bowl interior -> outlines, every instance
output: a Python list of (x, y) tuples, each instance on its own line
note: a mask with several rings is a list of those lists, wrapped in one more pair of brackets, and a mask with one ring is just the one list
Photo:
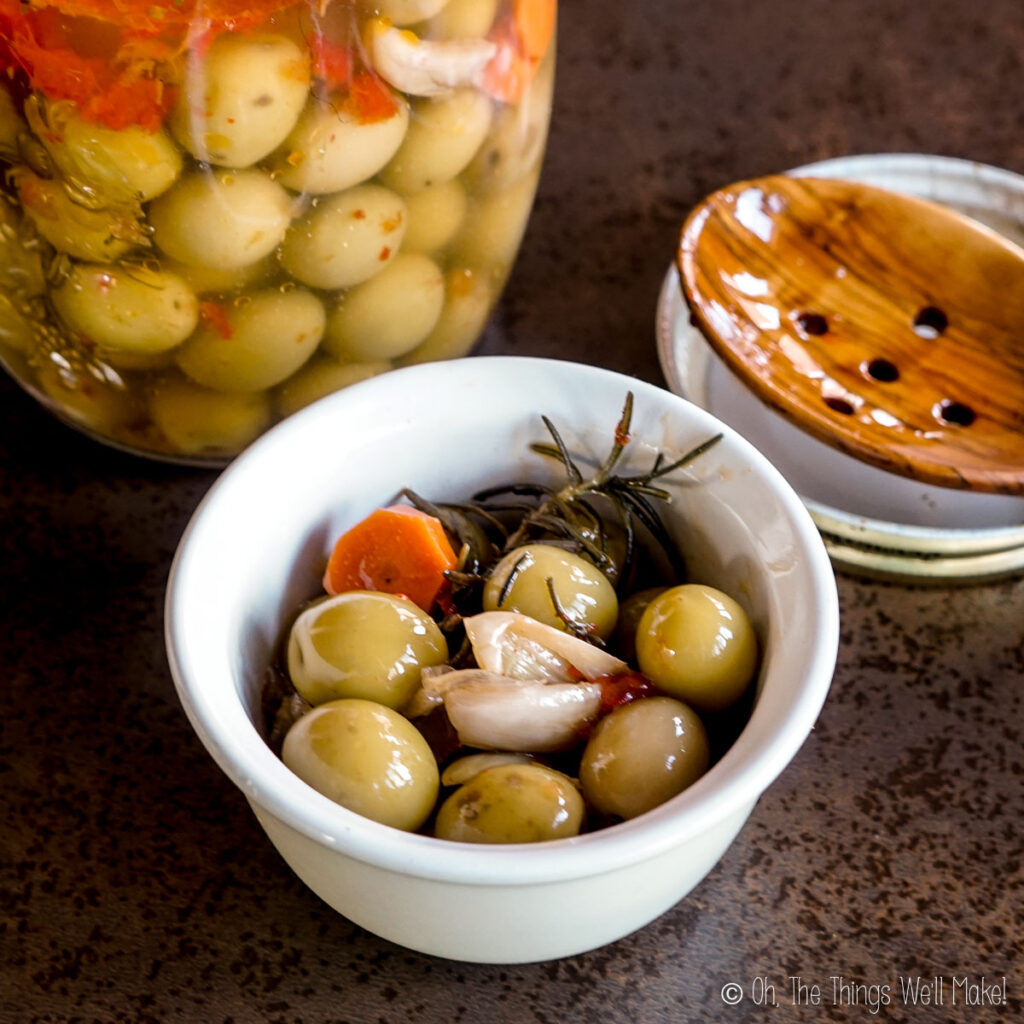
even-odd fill
[[(701, 409), (659, 388), (604, 370), (555, 361), (508, 357), (479, 358), (414, 367), (365, 382), (323, 400), (275, 428), (231, 465), (203, 500), (183, 538), (171, 573), (167, 602), (167, 649), (179, 696), (196, 731), (218, 764), (251, 800), (301, 831), (358, 858), (433, 877), (493, 883), (547, 879), (607, 869), (697, 832), (759, 796), (797, 751), (824, 702), (836, 655), (838, 617), (834, 578), (824, 547), (802, 503), (785, 481), (750, 444)], [(627, 390), (636, 394), (631, 439), (623, 470), (648, 470), (657, 452), (682, 454), (720, 431), (724, 440), (672, 478), (666, 520), (687, 556), (691, 579), (715, 584), (746, 605), (763, 644), (757, 705), (740, 738), (708, 775), (675, 799), (638, 819), (590, 835), (532, 847), (476, 848), (402, 833), (354, 815), (311, 790), (280, 763), (263, 741), (258, 692), (283, 626), (298, 603), (316, 592), (323, 562), (336, 535), (408, 486), (433, 500), (465, 498), (482, 487), (515, 479), (561, 478), (556, 464), (528, 450), (531, 442), (549, 440), (540, 414), (549, 416), (580, 463), (595, 465), (606, 456)]]

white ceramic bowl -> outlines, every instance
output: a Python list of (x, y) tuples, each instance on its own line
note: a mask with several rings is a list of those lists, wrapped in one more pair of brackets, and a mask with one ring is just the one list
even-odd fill
[[(827, 695), (837, 652), (838, 614), (834, 577), (823, 545), (804, 505), (778, 472), (745, 440), (704, 411), (663, 389), (604, 370), (564, 362), (510, 357), (477, 358), (402, 369), (326, 398), (276, 427), (235, 460), (206, 495), (182, 539), (169, 579), (165, 632), (172, 671), (184, 710), (212, 756), (248, 800), (270, 839), (299, 877), (326, 902), (362, 927), (408, 948), (455, 959), (496, 964), (547, 960), (599, 947), (638, 929), (671, 907), (707, 874), (741, 828), (761, 793), (778, 776), (803, 743)], [(573, 839), (507, 847), (457, 844), (395, 830), (351, 813), (305, 785), (276, 758), (262, 738), (259, 699), (262, 676), (289, 611), (317, 589), (318, 571), (335, 536), (407, 485), (435, 500), (465, 498), (478, 488), (515, 478), (542, 478), (549, 461), (528, 451), (529, 442), (547, 439), (540, 415), (551, 417), (572, 451), (600, 460), (606, 452), (627, 390), (636, 394), (629, 467), (648, 468), (657, 449), (681, 453), (721, 430), (724, 440), (676, 478), (668, 521), (687, 554), (693, 579), (714, 583), (744, 603), (764, 644), (758, 696), (750, 722), (722, 760), (690, 789), (638, 819)]]

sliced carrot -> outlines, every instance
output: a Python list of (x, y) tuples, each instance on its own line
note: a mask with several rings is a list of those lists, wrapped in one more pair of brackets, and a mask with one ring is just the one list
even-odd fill
[(323, 580), (324, 589), (331, 595), (352, 590), (372, 590), (404, 596), (429, 613), (446, 584), (445, 571), (456, 568), (456, 557), (441, 524), (436, 518), (410, 506), (397, 505), (378, 509), (338, 538), (331, 553)]
[(497, 99), (510, 104), (518, 103), (533, 79), (548, 49), (555, 31), (557, 6), (557, 0), (515, 0), (513, 11), (497, 23), (491, 37), (497, 45), (497, 52), (485, 70), (483, 84), (484, 89)]
[(557, 0), (515, 0), (515, 21), (525, 56), (535, 64), (539, 64), (546, 52), (554, 32), (556, 20)]

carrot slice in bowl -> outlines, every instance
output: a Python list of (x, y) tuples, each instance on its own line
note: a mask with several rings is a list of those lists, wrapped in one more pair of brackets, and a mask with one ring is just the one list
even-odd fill
[(404, 596), (424, 610), (430, 612), (446, 583), (445, 571), (456, 569), (456, 556), (439, 520), (411, 506), (395, 505), (378, 509), (339, 537), (331, 553), (323, 579), (324, 590), (333, 595), (350, 590), (372, 590)]

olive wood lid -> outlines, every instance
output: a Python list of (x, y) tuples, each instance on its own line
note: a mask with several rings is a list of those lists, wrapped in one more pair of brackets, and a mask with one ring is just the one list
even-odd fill
[(943, 205), (875, 187), (841, 180), (777, 175), (732, 184), (710, 195), (690, 213), (683, 227), (676, 258), (684, 295), (699, 329), (726, 364), (762, 399), (812, 435), (860, 459), (899, 474), (938, 485), (1009, 494), (1024, 494), (1024, 251), (1000, 235)]

